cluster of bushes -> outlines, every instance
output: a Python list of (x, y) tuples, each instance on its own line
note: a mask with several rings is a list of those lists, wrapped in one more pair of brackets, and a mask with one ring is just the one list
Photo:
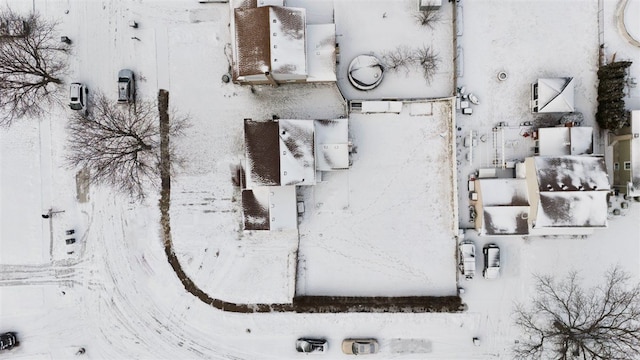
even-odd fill
[(632, 63), (628, 61), (622, 61), (620, 62), (614, 62), (600, 67), (597, 74), (599, 79), (598, 94), (598, 107), (596, 115), (596, 120), (601, 128), (614, 131), (623, 127), (628, 123), (629, 115), (625, 109), (624, 96), (624, 91), (626, 83), (627, 70)]

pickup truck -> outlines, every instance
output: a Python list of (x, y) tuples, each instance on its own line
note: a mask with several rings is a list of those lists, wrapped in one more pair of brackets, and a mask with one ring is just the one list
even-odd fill
[(475, 275), (476, 264), (475, 255), (475, 246), (473, 242), (467, 240), (460, 243), (459, 248), (459, 265), (461, 273), (465, 276), (466, 279), (472, 279)]

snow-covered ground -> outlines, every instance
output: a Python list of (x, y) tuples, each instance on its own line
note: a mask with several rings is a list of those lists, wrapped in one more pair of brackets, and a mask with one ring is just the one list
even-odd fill
[[(454, 172), (450, 165), (453, 161), (453, 101), (448, 99), (434, 102), (404, 102), (401, 114), (372, 114), (350, 113), (350, 133), (357, 152), (353, 156), (353, 163), (349, 170), (332, 174), (321, 183), (307, 189), (305, 195), (307, 211), (300, 225), (300, 240), (297, 293), (308, 295), (395, 296), (425, 295), (440, 296), (456, 294), (455, 240), (457, 233), (455, 210)], [(421, 111), (427, 105), (428, 111)]]
[[(502, 246), (502, 276), (493, 282), (480, 278), (460, 282), (469, 311), (459, 314), (305, 314), (287, 313), (241, 314), (218, 311), (186, 292), (167, 262), (159, 232), (157, 198), (153, 195), (142, 204), (131, 203), (103, 188), (91, 188), (88, 203), (76, 202), (75, 172), (64, 167), (64, 126), (70, 110), (59, 108), (43, 119), (28, 119), (0, 132), (0, 331), (17, 331), (22, 345), (4, 356), (20, 359), (72, 359), (79, 346), (88, 349), (83, 357), (95, 359), (305, 359), (294, 350), (294, 341), (301, 336), (326, 337), (330, 344), (326, 358), (349, 358), (340, 352), (339, 342), (346, 337), (376, 337), (381, 344), (379, 359), (511, 359), (509, 348), (519, 333), (511, 324), (510, 310), (514, 301), (526, 301), (531, 295), (532, 273), (541, 272), (562, 275), (570, 269), (580, 270), (588, 283), (596, 282), (603, 271), (617, 262), (636, 279), (640, 279), (640, 207), (636, 202), (621, 216), (610, 216), (609, 227), (585, 239), (481, 239), (468, 232), (479, 248), (491, 241)], [(100, 1), (6, 0), (15, 9), (28, 12), (33, 6), (47, 17), (60, 20), (61, 32), (75, 42), (68, 81), (82, 81), (115, 97), (115, 73), (127, 66), (138, 74), (138, 96), (153, 99), (159, 86), (171, 91), (171, 105), (192, 116), (193, 126), (177, 144), (188, 161), (173, 179), (171, 219), (175, 250), (185, 270), (203, 290), (224, 300), (252, 303), (288, 300), (294, 290), (295, 264), (290, 263), (299, 241), (286, 232), (272, 237), (242, 233), (238, 190), (232, 184), (229, 166), (239, 163), (242, 153), (242, 118), (335, 118), (345, 115), (345, 107), (335, 86), (310, 85), (247, 88), (220, 82), (229, 69), (224, 46), (230, 42), (228, 4), (199, 4), (195, 1)], [(505, 121), (515, 128), (531, 113), (527, 112), (529, 83), (540, 75), (573, 75), (580, 80), (576, 95), (577, 108), (592, 122), (595, 108), (595, 72), (598, 42), (596, 1), (519, 1), (515, 4), (487, 0), (464, 3), (464, 82), (482, 100), (472, 116), (457, 115), (459, 126), (488, 133), (497, 121)], [(424, 42), (442, 44), (441, 55), (452, 53), (452, 28), (446, 21), (433, 31), (417, 28), (411, 15), (415, 1), (387, 1), (337, 0), (335, 16), (343, 58), (338, 69), (341, 87), (345, 87), (345, 65), (350, 55), (379, 51), (411, 39), (401, 36), (405, 31), (428, 34)], [(424, 88), (419, 74), (388, 74), (371, 98), (445, 96), (451, 94), (451, 63), (444, 63), (432, 86)], [(406, 129), (376, 128), (404, 144), (358, 144), (362, 162), (354, 161), (354, 172), (364, 165), (365, 149), (381, 151), (386, 147), (405, 151), (416, 138), (404, 139)], [(438, 249), (441, 276), (432, 278), (450, 286), (454, 271), (453, 245)], [(630, 48), (616, 50), (617, 33), (611, 18), (616, 1), (604, 1), (608, 52), (620, 51), (638, 57)], [(67, 257), (64, 230), (76, 228), (76, 257)], [(360, 139), (375, 139), (379, 134), (366, 132), (364, 119), (355, 114), (353, 124)], [(418, 263), (416, 256), (394, 265), (396, 275)], [(362, 258), (376, 259), (376, 248), (361, 245)], [(494, 78), (505, 66), (510, 78), (501, 85)], [(45, 220), (40, 215), (51, 208), (65, 211)], [(451, 19), (452, 4), (444, 3), (443, 19)], [(364, 93), (343, 89), (348, 98), (364, 98)], [(471, 167), (459, 167), (458, 177), (464, 182)], [(417, 242), (426, 235), (416, 226), (414, 236)], [(130, 18), (139, 22), (139, 29), (128, 28)], [(481, 337), (481, 347), (472, 346), (473, 336)], [(449, 163), (426, 166), (442, 171)], [(462, 183), (460, 200), (466, 199), (466, 185)], [(425, 179), (416, 179), (414, 185), (423, 187)], [(408, 158), (408, 165), (415, 166), (418, 158)], [(335, 259), (328, 259), (323, 267), (331, 266)], [(396, 188), (398, 198), (407, 195)], [(404, 242), (412, 238), (408, 230)]]

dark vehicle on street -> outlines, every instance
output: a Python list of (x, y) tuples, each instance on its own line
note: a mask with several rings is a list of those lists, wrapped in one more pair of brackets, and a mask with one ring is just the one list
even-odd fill
[(118, 103), (130, 103), (134, 102), (135, 98), (135, 83), (134, 74), (132, 70), (126, 69), (121, 69), (118, 74)]
[(19, 344), (17, 340), (16, 336), (14, 332), (8, 332), (1, 335), (0, 336), (0, 350), (9, 350), (16, 346)]
[(324, 339), (317, 339), (301, 338), (296, 341), (296, 351), (304, 353), (324, 353), (327, 348), (327, 341)]

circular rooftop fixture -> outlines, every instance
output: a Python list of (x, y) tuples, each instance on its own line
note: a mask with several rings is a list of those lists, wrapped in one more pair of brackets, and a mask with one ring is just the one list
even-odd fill
[(500, 81), (504, 81), (508, 78), (508, 74), (504, 71), (500, 71), (497, 75), (498, 80)]
[(363, 90), (371, 90), (378, 86), (382, 80), (384, 69), (377, 57), (369, 55), (359, 55), (351, 61), (348, 70), (348, 78), (352, 85), (358, 89)]

